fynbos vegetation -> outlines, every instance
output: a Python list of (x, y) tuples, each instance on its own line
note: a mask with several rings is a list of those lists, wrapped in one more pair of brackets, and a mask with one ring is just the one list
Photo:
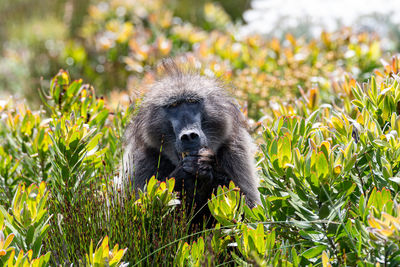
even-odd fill
[[(64, 52), (55, 60), (72, 62), (68, 71), (62, 70), (38, 91), (42, 106), (34, 109), (19, 99), (0, 99), (0, 266), (56, 266), (60, 265), (99, 266), (203, 266), (226, 265), (261, 266), (396, 266), (400, 264), (400, 213), (399, 198), (400, 174), (400, 65), (398, 57), (383, 53), (380, 39), (374, 35), (345, 29), (334, 33), (325, 32), (313, 40), (296, 39), (290, 34), (283, 40), (265, 38), (261, 36), (236, 36), (234, 23), (219, 5), (207, 4), (205, 10), (206, 25), (202, 28), (178, 19), (159, 1), (111, 1), (106, 4), (93, 4), (79, 29), (81, 37), (65, 43)], [(183, 55), (201, 74), (220, 78), (237, 98), (250, 125), (250, 131), (258, 146), (255, 158), (261, 183), (259, 191), (261, 204), (250, 208), (233, 182), (215, 190), (206, 204), (217, 223), (210, 229), (199, 229), (190, 224), (196, 214), (188, 213), (174, 189), (175, 179), (161, 181), (149, 176), (145, 192), (128, 187), (122, 190), (115, 186), (122, 160), (122, 136), (132, 114), (136, 113), (141, 100), (133, 94), (133, 105), (116, 105), (122, 94), (116, 91), (103, 97), (95, 93), (110, 88), (141, 88), (154, 80), (154, 67), (163, 57)]]

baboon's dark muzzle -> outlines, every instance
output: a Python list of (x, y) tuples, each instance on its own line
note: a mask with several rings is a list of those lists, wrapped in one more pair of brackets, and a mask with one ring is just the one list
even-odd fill
[(185, 129), (187, 130), (182, 130), (178, 136), (178, 141), (177, 139), (178, 145), (178, 151), (181, 152), (197, 152), (202, 146), (202, 136), (205, 136), (204, 135), (201, 130), (195, 129)]

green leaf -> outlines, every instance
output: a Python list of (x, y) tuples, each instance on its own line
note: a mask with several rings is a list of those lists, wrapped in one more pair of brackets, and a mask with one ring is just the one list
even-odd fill
[(104, 109), (96, 115), (90, 120), (89, 125), (90, 127), (99, 126), (97, 127), (103, 126), (109, 114), (109, 111), (105, 109)]
[(293, 265), (296, 267), (298, 267), (300, 262), (299, 257), (296, 252), (295, 248), (293, 247), (292, 246), (291, 252), (293, 261)]
[(364, 108), (364, 104), (360, 101), (356, 99), (357, 100), (352, 100), (351, 103), (358, 107), (362, 110)]
[(327, 176), (329, 172), (329, 165), (324, 153), (323, 152), (319, 152), (317, 155), (316, 162), (316, 166), (318, 174), (318, 177), (319, 179)]
[(344, 171), (347, 172), (354, 168), (354, 164), (356, 163), (357, 158), (357, 154), (354, 154), (351, 158), (351, 159), (346, 162), (345, 161), (345, 166)]
[(86, 151), (90, 152), (92, 150), (97, 146), (98, 146), (100, 138), (101, 139), (103, 135), (102, 133), (97, 133), (96, 135), (92, 137), (88, 144), (86, 146)]
[(399, 185), (400, 185), (400, 177), (393, 177), (389, 178), (389, 180)]
[(364, 95), (363, 91), (359, 84), (357, 82), (356, 86), (351, 88), (352, 94), (353, 92), (354, 97), (362, 103), (362, 102)]
[(73, 81), (69, 86), (67, 90), (67, 94), (65, 94), (69, 97), (77, 96), (76, 95), (77, 93), (81, 87), (82, 83), (82, 80), (76, 80), (78, 81)]
[(302, 256), (308, 259), (311, 259), (321, 255), (321, 253), (328, 247), (324, 245), (318, 245), (318, 246), (311, 248), (307, 250), (302, 253)]
[(32, 243), (35, 231), (35, 228), (32, 226), (31, 225), (28, 229), (25, 240), (26, 244), (28, 247), (29, 248)]
[(371, 94), (370, 95), (371, 99), (375, 105), (377, 102), (378, 91), (376, 81), (374, 76), (371, 76), (370, 86), (370, 90)]

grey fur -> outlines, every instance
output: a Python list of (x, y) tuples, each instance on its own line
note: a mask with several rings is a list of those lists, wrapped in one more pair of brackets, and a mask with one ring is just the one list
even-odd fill
[(175, 136), (171, 136), (167, 123), (164, 117), (163, 107), (174, 101), (184, 100), (190, 98), (201, 99), (204, 103), (204, 110), (202, 110), (202, 129), (208, 139), (210, 149), (215, 152), (216, 160), (223, 170), (229, 177), (241, 190), (252, 204), (260, 203), (259, 193), (257, 188), (259, 185), (253, 155), (255, 146), (246, 128), (246, 122), (235, 101), (226, 91), (220, 81), (213, 79), (179, 68), (173, 60), (165, 60), (163, 63), (164, 75), (151, 86), (141, 103), (139, 109), (126, 130), (125, 139), (124, 167), (129, 177), (133, 177), (135, 188), (144, 189), (146, 183), (157, 171), (157, 167), (160, 156), (160, 148), (162, 144), (161, 163), (157, 177), (162, 178), (168, 177), (178, 164), (179, 160), (174, 144)]

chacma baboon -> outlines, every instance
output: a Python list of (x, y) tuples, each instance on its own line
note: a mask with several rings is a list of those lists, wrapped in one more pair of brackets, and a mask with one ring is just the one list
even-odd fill
[(253, 149), (254, 145), (250, 136), (246, 129), (246, 121), (234, 99), (225, 91), (221, 82), (180, 68), (172, 59), (162, 61), (164, 75), (150, 87), (148, 92), (144, 97), (137, 112), (126, 130), (125, 141), (124, 165), (136, 188), (143, 189), (150, 178), (155, 174), (160, 180), (170, 177), (176, 177), (176, 191), (185, 191), (185, 196), (194, 201), (196, 207), (202, 207), (210, 197), (214, 189), (219, 185), (227, 185), (231, 179), (244, 194), (248, 203), (252, 205), (259, 203), (258, 181), (253, 156)]

